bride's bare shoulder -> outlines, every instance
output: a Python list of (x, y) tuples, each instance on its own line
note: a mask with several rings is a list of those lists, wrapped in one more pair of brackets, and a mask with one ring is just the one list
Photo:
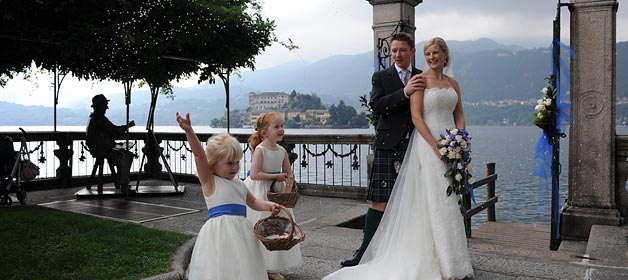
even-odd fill
[(452, 86), (458, 87), (458, 85), (459, 85), (457, 80), (452, 77), (447, 76), (447, 80), (452, 84)]

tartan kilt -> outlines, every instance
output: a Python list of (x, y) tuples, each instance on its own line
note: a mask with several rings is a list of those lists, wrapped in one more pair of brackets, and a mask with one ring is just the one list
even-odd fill
[(375, 149), (374, 154), (374, 158), (370, 176), (367, 197), (367, 201), (378, 202), (388, 202), (396, 179), (398, 170), (394, 167), (400, 168), (402, 162), (407, 148), (409, 139), (404, 139), (391, 150), (386, 149)]

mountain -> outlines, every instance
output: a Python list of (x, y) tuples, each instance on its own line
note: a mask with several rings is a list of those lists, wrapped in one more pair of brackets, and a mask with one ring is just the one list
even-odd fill
[[(540, 97), (539, 90), (547, 85), (545, 79), (550, 71), (550, 55), (549, 48), (526, 49), (516, 46), (503, 45), (489, 39), (484, 38), (472, 41), (448, 41), (454, 68), (454, 76), (460, 82), (464, 102), (476, 104), (502, 100), (535, 100)], [(371, 88), (370, 81), (374, 66), (373, 52), (366, 52), (361, 54), (332, 56), (313, 63), (293, 62), (262, 70), (246, 71), (231, 76), (230, 85), (230, 109), (242, 109), (248, 105), (248, 92), (283, 92), (290, 93), (293, 89), (300, 93), (316, 93), (324, 104), (336, 104), (343, 99), (346, 104), (362, 110), (359, 104), (359, 96), (368, 94)], [(190, 112), (198, 123), (208, 124), (211, 119), (223, 116), (225, 112), (225, 91), (222, 83), (219, 79), (215, 85), (206, 83), (188, 88), (174, 88), (175, 97), (173, 101), (160, 95), (155, 115), (155, 125), (175, 125), (174, 112)], [(4, 112), (10, 112), (15, 118), (0, 120), (0, 125), (8, 125), (18, 122), (22, 125), (52, 125), (52, 110), (40, 106), (32, 107), (0, 102), (0, 109)], [(529, 122), (529, 113), (525, 106), (511, 110), (493, 110), (495, 115), (486, 117), (486, 107), (477, 106), (465, 111), (469, 114), (476, 112), (484, 117), (469, 116), (469, 120), (477, 120), (470, 124), (488, 124), (487, 118), (492, 118), (489, 123), (500, 123), (504, 120), (516, 119), (519, 124)], [(628, 98), (628, 42), (619, 42), (617, 46), (616, 82), (618, 99)], [(91, 110), (89, 100), (72, 108), (58, 108), (58, 125), (85, 125)], [(145, 122), (150, 104), (150, 95), (148, 89), (133, 91), (130, 109), (130, 118), (135, 120), (139, 125)], [(124, 105), (123, 94), (111, 96), (110, 109), (107, 114), (114, 123), (123, 123), (126, 115)], [(418, 42), (416, 60), (418, 68), (423, 68), (423, 42)], [(50, 113), (35, 115), (31, 112), (49, 111)], [(510, 116), (516, 112), (525, 112), (524, 115)], [(568, 55), (562, 54), (563, 59), (568, 62)], [(532, 106), (528, 110), (531, 114)]]
[[(476, 40), (470, 41), (466, 41), (448, 40), (447, 43), (448, 47), (453, 51), (461, 53), (471, 53), (485, 51), (504, 50), (517, 51), (524, 50), (524, 48), (519, 46), (513, 45), (503, 45), (492, 40), (487, 38), (481, 38)], [(417, 54), (422, 53), (423, 47), (426, 41), (422, 41), (416, 44)]]

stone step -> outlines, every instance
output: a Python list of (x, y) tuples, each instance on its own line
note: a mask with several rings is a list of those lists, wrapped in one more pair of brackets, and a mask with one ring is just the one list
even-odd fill
[(606, 266), (613, 266), (625, 268), (628, 268), (628, 226), (592, 225), (587, 245), (585, 257), (589, 257), (589, 262), (593, 264), (602, 264)]

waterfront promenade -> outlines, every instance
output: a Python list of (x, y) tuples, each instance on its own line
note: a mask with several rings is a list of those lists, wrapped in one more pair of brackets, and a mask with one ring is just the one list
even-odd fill
[[(510, 223), (499, 221), (499, 208), (497, 208), (498, 223), (484, 225), (474, 231), (474, 237), (470, 239), (470, 253), (477, 280), (496, 279), (628, 279), (628, 261), (627, 232), (626, 227), (594, 227), (596, 233), (591, 235), (589, 242), (579, 241), (563, 241), (559, 251), (553, 252), (548, 249), (548, 230), (546, 226), (540, 226)], [(357, 200), (311, 196), (302, 196), (294, 211), (297, 221), (307, 236), (301, 246), (304, 262), (302, 266), (281, 272), (290, 280), (320, 279), (325, 275), (338, 269), (341, 260), (352, 255), (354, 249), (359, 246), (362, 235), (361, 230), (336, 226), (364, 214), (367, 208), (366, 202)], [(66, 204), (105, 205), (110, 202), (116, 202), (120, 205), (140, 203), (146, 205), (167, 206), (194, 210), (175, 216), (146, 219), (141, 224), (145, 226), (195, 235), (206, 220), (206, 208), (198, 185), (185, 183), (185, 194), (132, 197), (128, 200), (113, 197), (80, 199), (75, 201), (74, 193), (82, 188), (70, 188), (28, 192), (28, 204), (41, 204), (52, 206), (64, 200)], [(191, 246), (191, 242), (180, 250), (173, 263), (180, 270), (185, 268), (185, 262)], [(175, 273), (154, 277), (158, 279), (176, 279)], [(141, 184), (167, 184), (168, 182), (148, 181)], [(116, 217), (120, 219), (127, 217), (132, 221), (133, 213)], [(78, 206), (73, 209), (86, 209)]]

